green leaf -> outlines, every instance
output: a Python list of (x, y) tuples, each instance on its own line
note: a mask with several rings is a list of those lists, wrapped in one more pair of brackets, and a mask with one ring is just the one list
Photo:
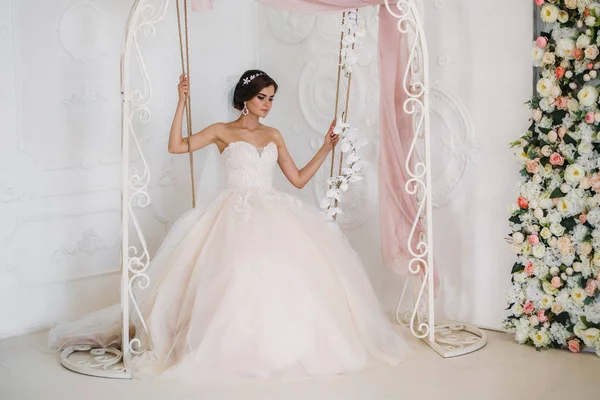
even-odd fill
[(589, 297), (589, 296), (584, 300), (584, 304), (587, 305), (594, 303), (595, 300), (594, 297)]
[(563, 312), (555, 316), (555, 321), (560, 323), (564, 325), (568, 325), (570, 320), (570, 317), (568, 313), (567, 312)]
[(553, 121), (553, 125), (554, 123), (556, 125), (561, 123), (565, 117), (567, 113), (567, 111), (563, 110), (557, 110), (553, 112), (552, 111), (551, 116)]
[(517, 224), (521, 223), (520, 216), (520, 214), (516, 214), (509, 218), (509, 221), (514, 223)]
[(545, 134), (549, 133), (552, 129), (553, 128), (547, 128), (537, 127), (537, 128), (540, 132)]
[(515, 303), (511, 303), (505, 310), (510, 310), (513, 306)]
[(527, 170), (525, 169), (527, 168), (523, 168), (520, 172), (520, 175), (525, 177), (529, 176), (529, 174)]
[(549, 157), (542, 157), (540, 160), (540, 164), (544, 167), (549, 163)]
[(573, 218), (566, 218), (561, 221), (561, 225), (568, 231), (570, 231), (577, 225), (577, 221)]
[(570, 136), (571, 135), (565, 134), (563, 138), (563, 141), (567, 144), (572, 144), (576, 146), (577, 145), (577, 141)]
[(524, 270), (525, 268), (525, 266), (521, 264), (517, 263), (516, 262), (513, 266), (511, 273), (512, 274), (520, 272)]
[(559, 198), (561, 198), (565, 196), (565, 194), (561, 191), (559, 187), (558, 187), (554, 189), (550, 196), (550, 199)]
[(551, 40), (551, 36), (550, 33), (542, 31), (541, 33), (540, 31), (540, 36), (544, 37), (549, 41)]

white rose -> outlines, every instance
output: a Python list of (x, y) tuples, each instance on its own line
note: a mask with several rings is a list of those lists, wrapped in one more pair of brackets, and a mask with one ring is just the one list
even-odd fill
[[(579, 92), (577, 96), (581, 104), (588, 107), (594, 105), (598, 99), (598, 91), (596, 87), (588, 85), (585, 85)], [(546, 81), (541, 89), (545, 91), (548, 90), (552, 90), (546, 87), (547, 82)]]
[(585, 57), (591, 60), (593, 60), (597, 57), (600, 52), (597, 46), (593, 45), (589, 46), (584, 50)]
[(565, 270), (565, 271), (568, 276), (572, 276), (573, 274), (573, 269), (570, 267)]
[(529, 321), (531, 326), (535, 327), (539, 325), (539, 320), (537, 316), (536, 315), (532, 315), (534, 316), (529, 317)]
[(541, 110), (537, 109), (533, 109), (535, 110), (532, 110), (532, 118), (534, 121), (539, 122), (541, 119), (543, 115)]
[(548, 133), (548, 140), (552, 143), (556, 142), (557, 138), (558, 138), (557, 133), (556, 131), (551, 131), (549, 132)]
[[(566, 194), (572, 189), (571, 186), (566, 183), (562, 183), (560, 187), (561, 192), (565, 193)], [(560, 208), (559, 206), (558, 208)]]
[(569, 111), (575, 112), (579, 111), (580, 108), (579, 103), (577, 100), (573, 99), (569, 99), (567, 103), (567, 108), (568, 106)]
[(553, 53), (549, 52), (545, 52), (543, 55), (543, 56), (542, 60), (544, 64), (553, 65), (555, 62), (555, 56)]
[(560, 278), (564, 281), (566, 281), (568, 279), (568, 275), (567, 277), (566, 273), (562, 272), (564, 273), (561, 273)]
[(591, 182), (589, 178), (584, 178), (580, 183), (579, 188), (585, 190), (590, 188), (591, 186)]
[(514, 232), (512, 236), (514, 243), (521, 244), (519, 243), (523, 243), (524, 239), (524, 235), (520, 232)]
[(541, 330), (536, 332), (536, 331), (532, 332), (530, 336), (533, 342), (536, 347), (543, 347), (547, 346), (550, 342), (550, 337), (548, 334), (545, 330)]
[(592, 78), (596, 78), (597, 76), (597, 71), (595, 70), (593, 70), (589, 72), (589, 74)]
[(521, 316), (523, 313), (523, 308), (521, 304), (515, 303), (513, 306), (511, 312), (512, 310), (513, 315), (517, 316)]
[(554, 297), (549, 295), (543, 295), (541, 299), (540, 300), (540, 308), (545, 309), (545, 310), (550, 309), (554, 301)]
[(541, 200), (540, 201), (540, 206), (544, 209), (550, 209), (554, 207), (554, 205), (552, 199), (546, 198)]
[(564, 0), (565, 6), (569, 9), (577, 9), (577, 0)]
[(543, 156), (548, 157), (553, 153), (553, 151), (550, 146), (546, 145), (542, 147), (541, 152)]
[(582, 268), (582, 264), (579, 262), (577, 262), (573, 264), (573, 268), (575, 272), (581, 272)]
[(542, 209), (540, 208), (536, 208), (534, 211), (534, 217), (538, 219), (538, 220), (544, 217), (544, 213)]
[(545, 246), (542, 244), (538, 244), (540, 245), (533, 246), (532, 251), (533, 256), (540, 259), (544, 257), (545, 253)]
[(577, 185), (585, 176), (585, 170), (580, 165), (576, 164), (570, 164), (565, 170), (564, 179), (569, 183), (573, 185)]
[(522, 246), (519, 244), (513, 243), (511, 246), (511, 251), (516, 254), (518, 255), (519, 254), (522, 252)]
[(591, 347), (593, 347), (600, 337), (600, 330), (596, 328), (590, 328), (583, 331), (581, 337), (586, 346)]
[(577, 287), (578, 288), (574, 288), (571, 292), (571, 298), (575, 304), (582, 307), (587, 296), (583, 288)]
[(550, 230), (552, 233), (553, 234), (558, 237), (562, 236), (564, 234), (565, 228), (559, 223), (552, 223), (550, 226)]
[(562, 10), (559, 13), (558, 17), (558, 21), (562, 23), (566, 23), (569, 19), (569, 15), (566, 11)]
[(576, 46), (579, 48), (584, 48), (590, 45), (591, 43), (591, 39), (589, 36), (585, 35), (580, 35), (576, 42)]
[(558, 267), (554, 266), (555, 267), (550, 268), (550, 271), (551, 275), (555, 276), (559, 274), (560, 270)]
[(522, 344), (526, 342), (529, 337), (529, 331), (525, 330), (517, 330), (515, 333), (515, 339), (517, 342)]
[[(593, 249), (593, 247), (589, 242), (585, 242), (579, 247), (580, 254), (586, 256), (590, 254)], [(580, 263), (576, 263), (579, 264), (579, 269), (575, 268), (576, 273), (577, 272), (581, 272), (581, 265)]]
[(578, 152), (585, 155), (592, 154), (592, 153), (594, 149), (593, 145), (589, 142), (581, 142), (579, 146), (578, 147)]
[(569, 79), (573, 77), (573, 72), (569, 70), (565, 72), (565, 77)]
[(588, 26), (594, 26), (596, 22), (596, 18), (595, 17), (590, 15), (585, 20), (585, 24)]
[(561, 94), (561, 90), (559, 86), (555, 84), (551, 90), (551, 95), (552, 97), (548, 99), (552, 99), (553, 103), (555, 100), (555, 98), (559, 97)]
[[(554, 86), (554, 81), (548, 78), (541, 78), (538, 82), (536, 87), (539, 94), (543, 97), (549, 97), (552, 93)], [(579, 99), (582, 104), (581, 99)]]
[(551, 236), (552, 234), (550, 230), (546, 227), (545, 227), (541, 230), (540, 234), (543, 239), (548, 240)]
[(542, 61), (545, 54), (545, 50), (535, 46), (532, 50), (532, 59), (534, 63), (535, 66), (541, 66), (541, 61)]
[(554, 295), (558, 290), (558, 288), (555, 288), (551, 283), (547, 281), (543, 281), (542, 283), (542, 287), (545, 293), (549, 295)]
[(554, 23), (557, 21), (560, 10), (556, 5), (550, 4), (547, 3), (542, 6), (541, 11), (541, 17), (544, 22), (549, 23)]
[(524, 255), (528, 255), (531, 253), (532, 249), (532, 248), (531, 244), (527, 241), (526, 241), (521, 245), (522, 247), (522, 251)]
[(558, 41), (556, 47), (556, 54), (560, 57), (567, 59), (572, 59), (573, 50), (574, 50), (576, 46), (574, 40), (567, 38), (563, 38)]

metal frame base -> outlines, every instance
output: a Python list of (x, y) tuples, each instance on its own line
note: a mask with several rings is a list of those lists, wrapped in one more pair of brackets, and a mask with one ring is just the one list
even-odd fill
[(61, 363), (65, 368), (78, 373), (91, 376), (107, 378), (124, 379), (131, 379), (132, 375), (126, 368), (123, 362), (123, 354), (119, 349), (112, 347), (103, 348), (93, 347), (89, 345), (78, 345), (65, 348), (60, 354)]

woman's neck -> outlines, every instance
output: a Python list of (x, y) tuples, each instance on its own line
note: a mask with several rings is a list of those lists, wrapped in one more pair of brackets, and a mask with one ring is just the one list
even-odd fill
[(241, 127), (250, 131), (252, 131), (260, 127), (260, 123), (258, 117), (252, 114), (247, 114), (249, 115), (241, 115), (237, 120)]

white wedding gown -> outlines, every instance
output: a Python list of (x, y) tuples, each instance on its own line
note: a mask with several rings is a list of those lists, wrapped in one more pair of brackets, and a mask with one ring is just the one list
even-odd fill
[[(395, 364), (407, 353), (407, 346), (386, 317), (359, 258), (337, 225), (328, 221), (325, 213), (272, 188), (272, 173), (278, 157), (277, 146), (272, 142), (262, 149), (245, 142), (234, 142), (227, 147), (221, 156), (225, 169), (227, 188), (203, 211), (193, 209), (179, 218), (150, 265), (152, 285), (140, 305), (150, 333), (151, 357), (140, 357), (133, 364), (138, 371), (146, 370), (193, 382), (231, 380), (259, 377), (300, 377), (355, 372), (379, 363)], [(120, 339), (116, 306), (89, 315), (80, 321), (59, 325), (50, 332), (50, 345), (59, 348), (78, 343), (94, 343), (105, 346)]]

